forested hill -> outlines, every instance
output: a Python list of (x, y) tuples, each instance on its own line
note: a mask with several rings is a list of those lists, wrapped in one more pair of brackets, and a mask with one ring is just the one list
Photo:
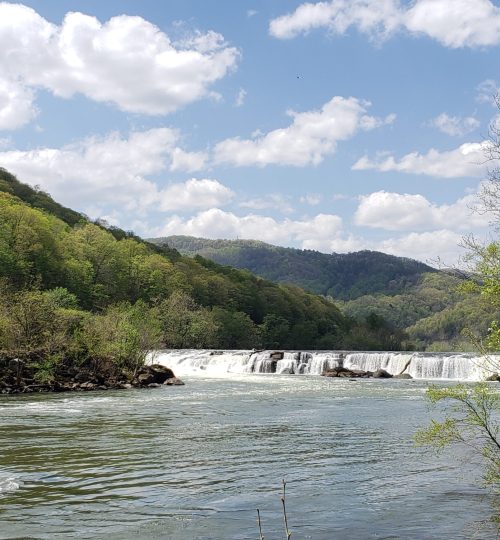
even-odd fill
[[(350, 344), (346, 339), (353, 326), (332, 302), (291, 285), (279, 285), (255, 276), (246, 271), (221, 266), (201, 257), (195, 259), (181, 256), (176, 251), (154, 246), (118, 229), (109, 230), (102, 224), (93, 224), (83, 215), (61, 206), (48, 195), (21, 183), (6, 171), (0, 169), (0, 350), (16, 342), (19, 328), (12, 316), (12, 308), (23, 299), (16, 294), (26, 293), (28, 300), (35, 289), (41, 295), (35, 303), (46, 302), (59, 304), (92, 314), (106, 313), (116, 305), (121, 318), (130, 306), (141, 305), (161, 328), (161, 345), (169, 347), (206, 347), (229, 348), (274, 347), (296, 349), (341, 347)], [(9, 290), (12, 302), (2, 305), (2, 298), (8, 298), (3, 290)], [(35, 333), (33, 342), (25, 341), (23, 346), (31, 347), (42, 334)], [(388, 347), (380, 342), (379, 347)]]
[[(371, 251), (362, 251), (343, 255), (337, 254), (328, 255), (314, 251), (277, 247), (259, 241), (247, 240), (211, 240), (182, 236), (172, 236), (150, 240), (159, 245), (171, 247), (186, 255), (200, 255), (221, 263), (249, 269), (254, 273), (279, 282), (291, 282), (322, 295), (331, 295), (344, 314), (356, 321), (377, 328), (383, 326), (404, 332), (409, 347), (430, 350), (457, 350), (468, 349), (472, 346), (465, 335), (471, 332), (479, 335), (486, 333), (491, 321), (500, 319), (500, 312), (477, 295), (460, 292), (460, 285), (464, 280), (463, 276), (453, 272), (439, 271), (417, 261)], [(364, 348), (370, 348), (363, 334), (357, 334), (355, 342), (359, 345), (364, 342)]]
[(367, 294), (396, 294), (407, 290), (409, 286), (414, 285), (424, 273), (436, 271), (426, 264), (411, 259), (394, 256), (374, 251), (362, 251), (345, 254), (326, 254), (315, 251), (280, 247), (253, 240), (213, 240), (183, 236), (171, 236), (164, 238), (150, 239), (151, 242), (176, 249), (182, 254), (191, 256), (200, 255), (218, 263), (248, 270), (255, 274), (278, 283), (292, 283), (314, 293), (343, 300), (351, 300)]

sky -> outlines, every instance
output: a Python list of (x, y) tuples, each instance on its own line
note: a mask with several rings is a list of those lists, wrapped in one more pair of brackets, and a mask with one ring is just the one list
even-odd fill
[(488, 217), (473, 211), (476, 194), (487, 174), (484, 152), (490, 124), (500, 121), (493, 97), (499, 86), (500, 4), (489, 0), (337, 0), (305, 3), (289, 0), (106, 0), (32, 0), (19, 4), (0, 2), (0, 165), (22, 180), (40, 188), (65, 205), (147, 238), (183, 234), (209, 238), (256, 239), (273, 244), (332, 253), (372, 249), (433, 263), (456, 264), (465, 251), (459, 246), (464, 235), (489, 236)]

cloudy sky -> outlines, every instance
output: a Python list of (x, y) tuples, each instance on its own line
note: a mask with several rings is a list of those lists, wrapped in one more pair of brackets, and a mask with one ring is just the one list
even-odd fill
[(374, 249), (431, 262), (438, 256), (453, 264), (462, 250), (457, 245), (465, 233), (487, 234), (487, 218), (471, 212), (474, 196), (485, 174), (483, 147), (490, 123), (497, 120), (492, 98), (499, 84), (500, 4), (489, 0), (338, 0), (304, 3), (291, 0), (106, 0), (34, 0), (19, 4), (0, 2), (0, 165), (32, 185), (37, 185), (66, 205), (146, 237), (184, 234), (214, 238), (254, 238), (280, 245), (334, 252)]

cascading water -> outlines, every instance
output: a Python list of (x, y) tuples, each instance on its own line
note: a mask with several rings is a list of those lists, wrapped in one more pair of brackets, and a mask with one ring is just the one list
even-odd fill
[(439, 379), (473, 381), (483, 380), (492, 373), (492, 364), (500, 367), (500, 356), (487, 357), (466, 353), (422, 353), (400, 352), (366, 352), (312, 351), (308, 352), (290, 351), (286, 352), (237, 350), (229, 351), (189, 350), (165, 350), (155, 352), (150, 355), (149, 361), (166, 365), (179, 377), (195, 375), (223, 377), (232, 374), (275, 374), (320, 375), (326, 370), (342, 366), (352, 370), (375, 371), (382, 368), (392, 375), (405, 373), (416, 379)]
[(376, 352), (354, 352), (352, 353), (347, 353), (343, 365), (347, 368), (373, 372), (379, 369), (383, 369), (393, 375), (402, 373), (408, 363), (412, 358), (412, 353)]

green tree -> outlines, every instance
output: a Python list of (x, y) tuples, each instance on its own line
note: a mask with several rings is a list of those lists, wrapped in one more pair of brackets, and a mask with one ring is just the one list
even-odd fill
[[(449, 388), (430, 387), (427, 392), (427, 399), (434, 405), (441, 402), (452, 409), (445, 409), (445, 419), (440, 422), (433, 420), (428, 428), (418, 433), (416, 438), (419, 443), (431, 445), (439, 449), (451, 445), (465, 445), (481, 456), (484, 464), (483, 480), (492, 490), (494, 497), (494, 514), (492, 519), (496, 523), (500, 534), (500, 427), (498, 416), (500, 397), (498, 390), (485, 383), (478, 383), (471, 386), (459, 385)], [(488, 304), (496, 308), (500, 307), (500, 244), (496, 239), (486, 244), (479, 243), (472, 235), (464, 239), (464, 246), (468, 248), (467, 261), (473, 276), (462, 289), (466, 292), (477, 293)], [(500, 134), (500, 129), (493, 123), (490, 129), (490, 140), (485, 146), (486, 157), (494, 167), (490, 168), (488, 181), (483, 186), (479, 196), (480, 202), (476, 210), (490, 214), (493, 219), (493, 233), (499, 232), (500, 224)], [(489, 351), (498, 352), (500, 340), (500, 329), (497, 321), (492, 321), (486, 336), (478, 336), (469, 330), (468, 334), (481, 353), (487, 355), (487, 370), (500, 372), (500, 365), (494, 356), (488, 356)], [(497, 105), (500, 109), (500, 100), (497, 96)]]

